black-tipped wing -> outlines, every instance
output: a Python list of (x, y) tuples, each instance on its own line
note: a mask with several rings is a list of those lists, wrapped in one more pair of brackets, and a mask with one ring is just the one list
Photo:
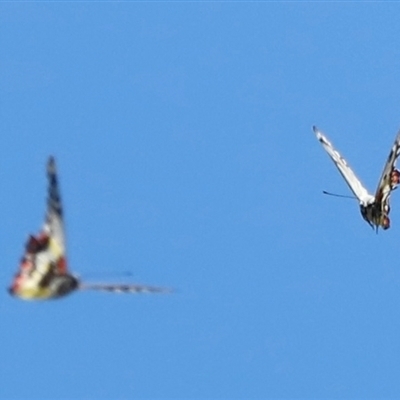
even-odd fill
[(165, 294), (172, 293), (172, 289), (163, 287), (157, 287), (144, 285), (134, 284), (81, 284), (79, 289), (84, 290), (93, 290), (110, 292), (119, 293), (135, 293), (133, 294), (142, 293), (154, 293)]
[(397, 135), (394, 143), (392, 147), (380, 179), (377, 188), (375, 197), (377, 201), (381, 203), (383, 207), (388, 204), (389, 198), (391, 191), (395, 189), (398, 183), (395, 179), (394, 175), (396, 172), (395, 165), (396, 161), (400, 154), (400, 130)]
[(349, 166), (346, 161), (340, 154), (333, 146), (326, 136), (314, 126), (313, 129), (318, 139), (336, 166), (350, 188), (354, 194), (361, 203), (366, 204), (373, 201), (374, 197), (370, 194), (369, 194), (367, 190), (362, 184), (355, 174)]

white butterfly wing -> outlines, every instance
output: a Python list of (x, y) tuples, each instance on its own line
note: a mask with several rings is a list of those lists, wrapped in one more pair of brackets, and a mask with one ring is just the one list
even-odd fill
[(322, 132), (318, 130), (318, 128), (314, 126), (313, 129), (318, 139), (332, 160), (347, 183), (351, 190), (357, 198), (362, 204), (368, 204), (374, 201), (374, 196), (370, 194), (367, 190), (362, 184), (345, 160), (338, 151), (336, 151), (331, 143)]
[(49, 235), (59, 248), (59, 251), (64, 254), (65, 252), (65, 237), (63, 215), (63, 210), (59, 187), (58, 179), (55, 161), (53, 157), (49, 157), (47, 165), (48, 188), (47, 207), (46, 218), (44, 226), (44, 231), (49, 234)]
[(395, 165), (396, 161), (400, 154), (400, 130), (397, 135), (394, 143), (392, 147), (383, 171), (382, 175), (379, 181), (377, 190), (375, 195), (376, 199), (384, 205), (388, 200), (391, 191), (398, 185), (392, 182), (392, 174), (395, 170)]

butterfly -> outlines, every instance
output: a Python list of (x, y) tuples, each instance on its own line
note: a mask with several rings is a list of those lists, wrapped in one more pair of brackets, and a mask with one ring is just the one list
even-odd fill
[(390, 227), (390, 221), (389, 217), (390, 209), (389, 200), (391, 192), (396, 189), (400, 181), (400, 173), (395, 165), (396, 161), (400, 154), (400, 130), (397, 135), (388, 157), (378, 184), (375, 195), (370, 194), (357, 177), (346, 161), (322, 132), (314, 125), (313, 129), (318, 139), (338, 169), (359, 202), (361, 214), (364, 219), (372, 228), (376, 228), (376, 232), (380, 226), (385, 230)]
[(54, 158), (50, 157), (47, 164), (48, 191), (47, 200), (47, 209), (43, 227), (37, 235), (30, 235), (25, 246), (25, 250), (17, 272), (9, 289), (9, 293), (24, 300), (49, 299), (59, 298), (78, 290), (96, 290), (121, 293), (168, 293), (172, 291), (167, 288), (134, 284), (87, 284), (81, 281), (79, 277), (69, 272), (66, 254), (64, 222), (63, 217), (63, 209), (60, 194), (56, 166)]

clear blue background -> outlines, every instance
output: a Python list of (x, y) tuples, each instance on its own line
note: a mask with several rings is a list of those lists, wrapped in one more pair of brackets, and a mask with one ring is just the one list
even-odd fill
[[(322, 128), (373, 192), (400, 123), (400, 5), (395, 3), (317, 3), (114, 2), (0, 3), (0, 78), (1, 286), (7, 288), (15, 271), (28, 233), (37, 231), (43, 220), (46, 184), (44, 168), (49, 153), (57, 158), (66, 213), (70, 268), (89, 281), (128, 281), (176, 287), (175, 295), (116, 295), (105, 293), (76, 293), (62, 300), (38, 303), (22, 302), (0, 291), (0, 399), (264, 398), (322, 397), (400, 397), (400, 194), (392, 195), (392, 229), (376, 235), (362, 219), (356, 202), (322, 196), (322, 190), (350, 193), (311, 131), (313, 123)], [(134, 277), (106, 277), (129, 270)]]

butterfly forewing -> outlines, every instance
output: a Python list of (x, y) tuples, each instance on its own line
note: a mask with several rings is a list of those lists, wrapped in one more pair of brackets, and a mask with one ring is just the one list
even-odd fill
[(392, 175), (396, 173), (396, 169), (395, 167), (396, 161), (400, 154), (400, 130), (390, 151), (390, 152), (377, 187), (375, 198), (381, 203), (383, 208), (388, 204), (389, 198), (391, 191), (397, 187), (397, 182), (393, 179), (396, 178)]
[(47, 206), (46, 219), (44, 225), (44, 231), (48, 232), (51, 238), (60, 249), (60, 251), (65, 252), (65, 237), (63, 215), (63, 210), (59, 186), (56, 166), (54, 158), (50, 156), (47, 166), (48, 188)]
[(10, 293), (25, 299), (41, 299), (54, 298), (68, 293), (76, 288), (77, 282), (76, 278), (68, 274), (65, 255), (65, 243), (61, 201), (54, 158), (50, 157), (47, 164), (48, 187), (47, 206), (45, 221), (41, 230), (37, 235), (30, 235), (25, 246), (25, 250), (20, 263), (19, 268), (10, 288)]
[(85, 290), (94, 290), (119, 293), (172, 293), (170, 288), (133, 284), (82, 284), (79, 278), (67, 271), (65, 236), (62, 204), (55, 161), (53, 157), (50, 157), (47, 164), (48, 189), (46, 217), (41, 231), (36, 236), (30, 235), (25, 247), (25, 251), (20, 264), (19, 269), (9, 289), (10, 294), (14, 295), (26, 300), (60, 298), (78, 289)]
[(357, 177), (346, 161), (334, 147), (324, 134), (320, 131), (314, 125), (313, 129), (318, 139), (332, 160), (347, 183), (351, 190), (360, 202), (360, 203), (367, 204), (373, 201), (374, 197), (370, 194)]

